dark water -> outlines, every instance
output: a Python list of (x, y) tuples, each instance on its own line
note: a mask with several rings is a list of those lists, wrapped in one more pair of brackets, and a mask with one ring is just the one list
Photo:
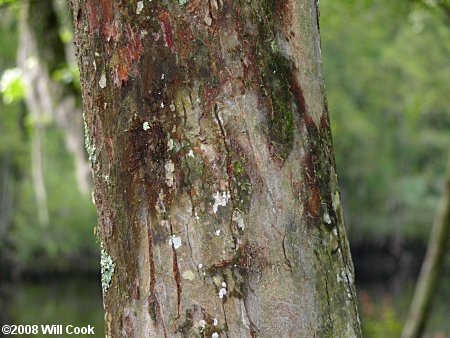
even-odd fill
[[(90, 325), (94, 327), (94, 335), (71, 335), (65, 334), (56, 336), (61, 337), (105, 337), (103, 323), (103, 311), (100, 280), (85, 280), (63, 279), (62, 280), (47, 282), (21, 283), (13, 285), (1, 285), (0, 310), (0, 324), (19, 325), (63, 324), (63, 332), (67, 325), (71, 325), (81, 327)], [(39, 328), (40, 334), (36, 335), (10, 335), (10, 337), (49, 337), (53, 335), (43, 335)]]
[[(391, 285), (384, 283), (372, 283), (358, 286), (357, 291), (359, 299), (359, 311), (362, 322), (363, 336), (367, 338), (395, 338), (400, 337), (404, 322), (408, 313), (411, 300), (414, 289), (414, 285), (415, 281), (410, 280), (403, 283), (393, 290)], [(450, 279), (448, 278), (435, 291), (436, 293), (423, 338), (450, 338)]]
[[(19, 283), (14, 285), (0, 285), (0, 324), (21, 325), (62, 324), (64, 328), (68, 325), (79, 326), (86, 326), (90, 325), (94, 327), (95, 335), (71, 335), (63, 334), (62, 337), (104, 337), (103, 314), (100, 281), (95, 279), (87, 280), (61, 279), (56, 281), (48, 282)], [(411, 279), (406, 281), (391, 283), (380, 282), (376, 283), (364, 284), (357, 286), (360, 302), (360, 310), (365, 338), (391, 338), (399, 337), (408, 308), (415, 281)], [(425, 337), (450, 337), (450, 276), (446, 276), (437, 290), (435, 302)], [(50, 337), (41, 333), (37, 335), (17, 335), (8, 337)]]

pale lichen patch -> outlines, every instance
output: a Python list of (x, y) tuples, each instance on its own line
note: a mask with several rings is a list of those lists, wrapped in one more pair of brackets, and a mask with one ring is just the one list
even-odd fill
[(182, 242), (181, 237), (175, 236), (177, 235), (172, 235), (169, 240), (169, 245), (175, 247), (173, 248), (178, 249), (180, 246), (181, 248)]
[(331, 219), (328, 212), (326, 210), (323, 216), (323, 219), (326, 224), (331, 224)]
[(232, 219), (232, 220), (236, 222), (239, 229), (244, 230), (245, 226), (244, 220), (242, 214), (240, 210), (236, 209), (235, 210), (233, 214)]
[(337, 211), (340, 206), (340, 201), (339, 192), (336, 191), (332, 198), (332, 204), (335, 211)]
[(101, 89), (105, 88), (106, 87), (106, 83), (107, 81), (105, 72), (102, 72), (99, 82), (99, 85)]
[(175, 169), (174, 163), (173, 163), (170, 158), (165, 164), (166, 176), (166, 184), (170, 187), (172, 187), (174, 182), (174, 178), (173, 174)]
[(113, 260), (110, 255), (106, 252), (106, 250), (102, 248), (101, 251), (101, 262), (100, 260), (101, 268), (101, 281), (103, 292), (107, 292), (110, 285), (111, 281), (115, 268), (115, 264)]
[[(163, 189), (161, 189), (158, 195), (158, 199), (155, 205), (155, 207), (156, 211), (160, 214), (162, 214), (166, 212), (166, 210), (164, 202), (165, 195)], [(166, 222), (168, 222), (167, 220)]]
[(138, 1), (137, 4), (136, 10), (136, 14), (139, 15), (142, 11), (144, 7), (144, 2), (142, 1)]
[(88, 154), (89, 161), (94, 162), (96, 159), (95, 153), (96, 149), (95, 143), (91, 145), (89, 137), (89, 132), (86, 119), (85, 113), (83, 111), (84, 134), (85, 132), (85, 147)]
[(167, 146), (168, 150), (171, 151), (174, 149), (174, 140), (170, 138), (168, 141)]
[(353, 279), (352, 275), (348, 270), (347, 272), (347, 277), (349, 285), (352, 285), (353, 283)]
[(229, 191), (225, 192), (222, 192), (222, 195), (220, 192), (216, 192), (213, 196), (214, 199), (213, 210), (214, 213), (217, 213), (218, 207), (221, 206), (226, 206), (231, 196)]
[(227, 286), (225, 282), (222, 282), (222, 286), (220, 290), (219, 291), (219, 298), (221, 298), (222, 299), (225, 295), (226, 297), (227, 291)]
[(200, 149), (203, 155), (205, 155), (206, 159), (211, 163), (216, 161), (216, 154), (217, 156), (215, 149), (211, 145), (201, 144), (200, 147)]
[(183, 272), (182, 276), (183, 278), (184, 279), (192, 281), (195, 279), (195, 274), (190, 270), (186, 270), (188, 271)]

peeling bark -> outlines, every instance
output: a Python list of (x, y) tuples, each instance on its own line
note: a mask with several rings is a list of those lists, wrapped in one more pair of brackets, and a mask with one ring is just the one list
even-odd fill
[(239, 2), (222, 0), (144, 1), (72, 0), (90, 155), (94, 176), (100, 238), (104, 248), (115, 262), (115, 271), (104, 297), (107, 336), (115, 337), (211, 336), (216, 333), (221, 337), (294, 337), (361, 336), (354, 284), (354, 274), (340, 203), (322, 73), (316, 3), (312, 1), (268, 0)]

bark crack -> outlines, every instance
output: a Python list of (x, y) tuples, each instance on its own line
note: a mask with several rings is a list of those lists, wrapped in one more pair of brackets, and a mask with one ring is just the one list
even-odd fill
[(334, 323), (332, 319), (331, 312), (330, 296), (329, 291), (328, 283), (329, 275), (328, 271), (320, 257), (320, 255), (316, 255), (316, 256), (322, 267), (322, 268), (325, 272), (325, 289), (327, 305), (326, 313), (328, 318), (328, 320), (331, 326), (330, 330), (331, 332), (333, 331)]
[[(177, 255), (174, 242), (172, 240), (172, 250), (173, 264), (172, 268), (173, 272), (173, 276), (176, 284), (177, 290), (177, 320), (180, 319), (181, 315), (181, 295), (182, 291), (181, 284), (180, 272), (179, 271), (178, 264)], [(173, 236), (173, 228), (171, 222), (170, 224), (170, 228), (171, 236)]]
[(224, 303), (222, 300), (222, 306), (221, 304), (223, 314), (224, 316), (224, 328), (225, 334), (227, 338), (229, 337), (228, 332), (228, 325), (226, 313)]
[(216, 119), (219, 126), (226, 153), (226, 171), (228, 179), (228, 188), (230, 195), (232, 206), (233, 211), (231, 214), (229, 224), (230, 231), (233, 239), (234, 245), (234, 249), (237, 249), (238, 242), (233, 230), (233, 213), (236, 206), (236, 197), (234, 193), (233, 185), (233, 181), (232, 164), (230, 151), (224, 126), (219, 116), (217, 104), (214, 104), (214, 115)]
[(256, 327), (250, 317), (247, 304), (247, 300), (245, 297), (243, 301), (245, 312), (249, 321), (249, 327), (251, 338), (256, 338), (256, 332), (258, 331)]
[(327, 272), (327, 276), (325, 280), (325, 284), (326, 288), (325, 289), (327, 297), (328, 310), (327, 313), (328, 319), (330, 322), (333, 329), (333, 321), (331, 317), (330, 308), (331, 310), (330, 297), (328, 287), (328, 274)]
[[(192, 188), (192, 183), (190, 179), (191, 171), (190, 167), (187, 164), (187, 179), (189, 186), (188, 194), (190, 199), (191, 205), (191, 218), (196, 216), (196, 211), (193, 199), (192, 192), (193, 186)], [(191, 241), (189, 235), (189, 223), (186, 223), (186, 235), (189, 248), (190, 252), (191, 260), (194, 262), (192, 246)]]
[[(246, 119), (244, 119), (245, 129), (244, 127), (245, 134), (247, 138), (249, 146), (255, 160), (258, 158), (256, 155), (255, 149), (254, 149), (252, 141), (248, 131), (248, 128)], [(275, 209), (276, 205), (275, 200), (269, 187), (267, 183), (268, 182), (265, 182), (266, 190), (272, 204), (272, 208)], [(238, 103), (235, 99), (235, 103), (238, 104)]]
[[(153, 237), (151, 227), (147, 222), (148, 237), (149, 247), (149, 253), (150, 275), (150, 294), (148, 298), (149, 305), (157, 308), (159, 316), (160, 316), (165, 338), (168, 338), (164, 319), (159, 302), (156, 295), (155, 289), (156, 285), (155, 270), (155, 263), (153, 251)], [(152, 315), (151, 313), (151, 317), (154, 317), (156, 321), (156, 314)]]
[[(359, 318), (359, 314), (356, 301), (357, 297), (355, 290), (352, 286), (352, 282), (351, 284), (349, 277), (349, 274), (352, 274), (354, 278), (354, 273), (352, 265), (348, 262), (347, 257), (343, 254), (341, 252), (341, 258), (344, 265), (346, 269), (345, 273), (345, 277), (347, 285), (347, 286), (352, 297), (353, 309), (355, 314), (357, 318)], [(348, 247), (343, 245), (340, 234), (340, 230), (339, 226), (336, 226), (338, 239), (338, 246), (342, 248), (341, 250), (346, 250), (346, 253), (350, 251)]]
[(290, 261), (287, 256), (285, 244), (286, 234), (286, 230), (285, 228), (285, 233), (283, 237), (282, 243), (282, 247), (285, 260), (285, 262), (288, 267), (291, 274), (295, 277), (292, 267), (292, 265)]

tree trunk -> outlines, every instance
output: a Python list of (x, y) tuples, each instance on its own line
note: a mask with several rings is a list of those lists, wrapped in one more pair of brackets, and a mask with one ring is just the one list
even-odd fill
[(232, 1), (218, 0), (140, 1), (72, 0), (87, 129), (88, 149), (94, 173), (96, 203), (99, 219), (99, 234), (102, 245), (102, 277), (107, 335), (111, 337), (195, 337), (361, 337), (354, 284), (354, 276), (339, 196), (322, 75), (317, 7), (315, 1), (267, 0)]
[(426, 323), (431, 311), (432, 302), (442, 274), (445, 261), (445, 255), (448, 249), (448, 245), (450, 230), (450, 160), (449, 163), (449, 169), (444, 188), (443, 194), (432, 229), (425, 258), (421, 270), (411, 304), (410, 311), (401, 336), (403, 338), (418, 338), (422, 336)]

